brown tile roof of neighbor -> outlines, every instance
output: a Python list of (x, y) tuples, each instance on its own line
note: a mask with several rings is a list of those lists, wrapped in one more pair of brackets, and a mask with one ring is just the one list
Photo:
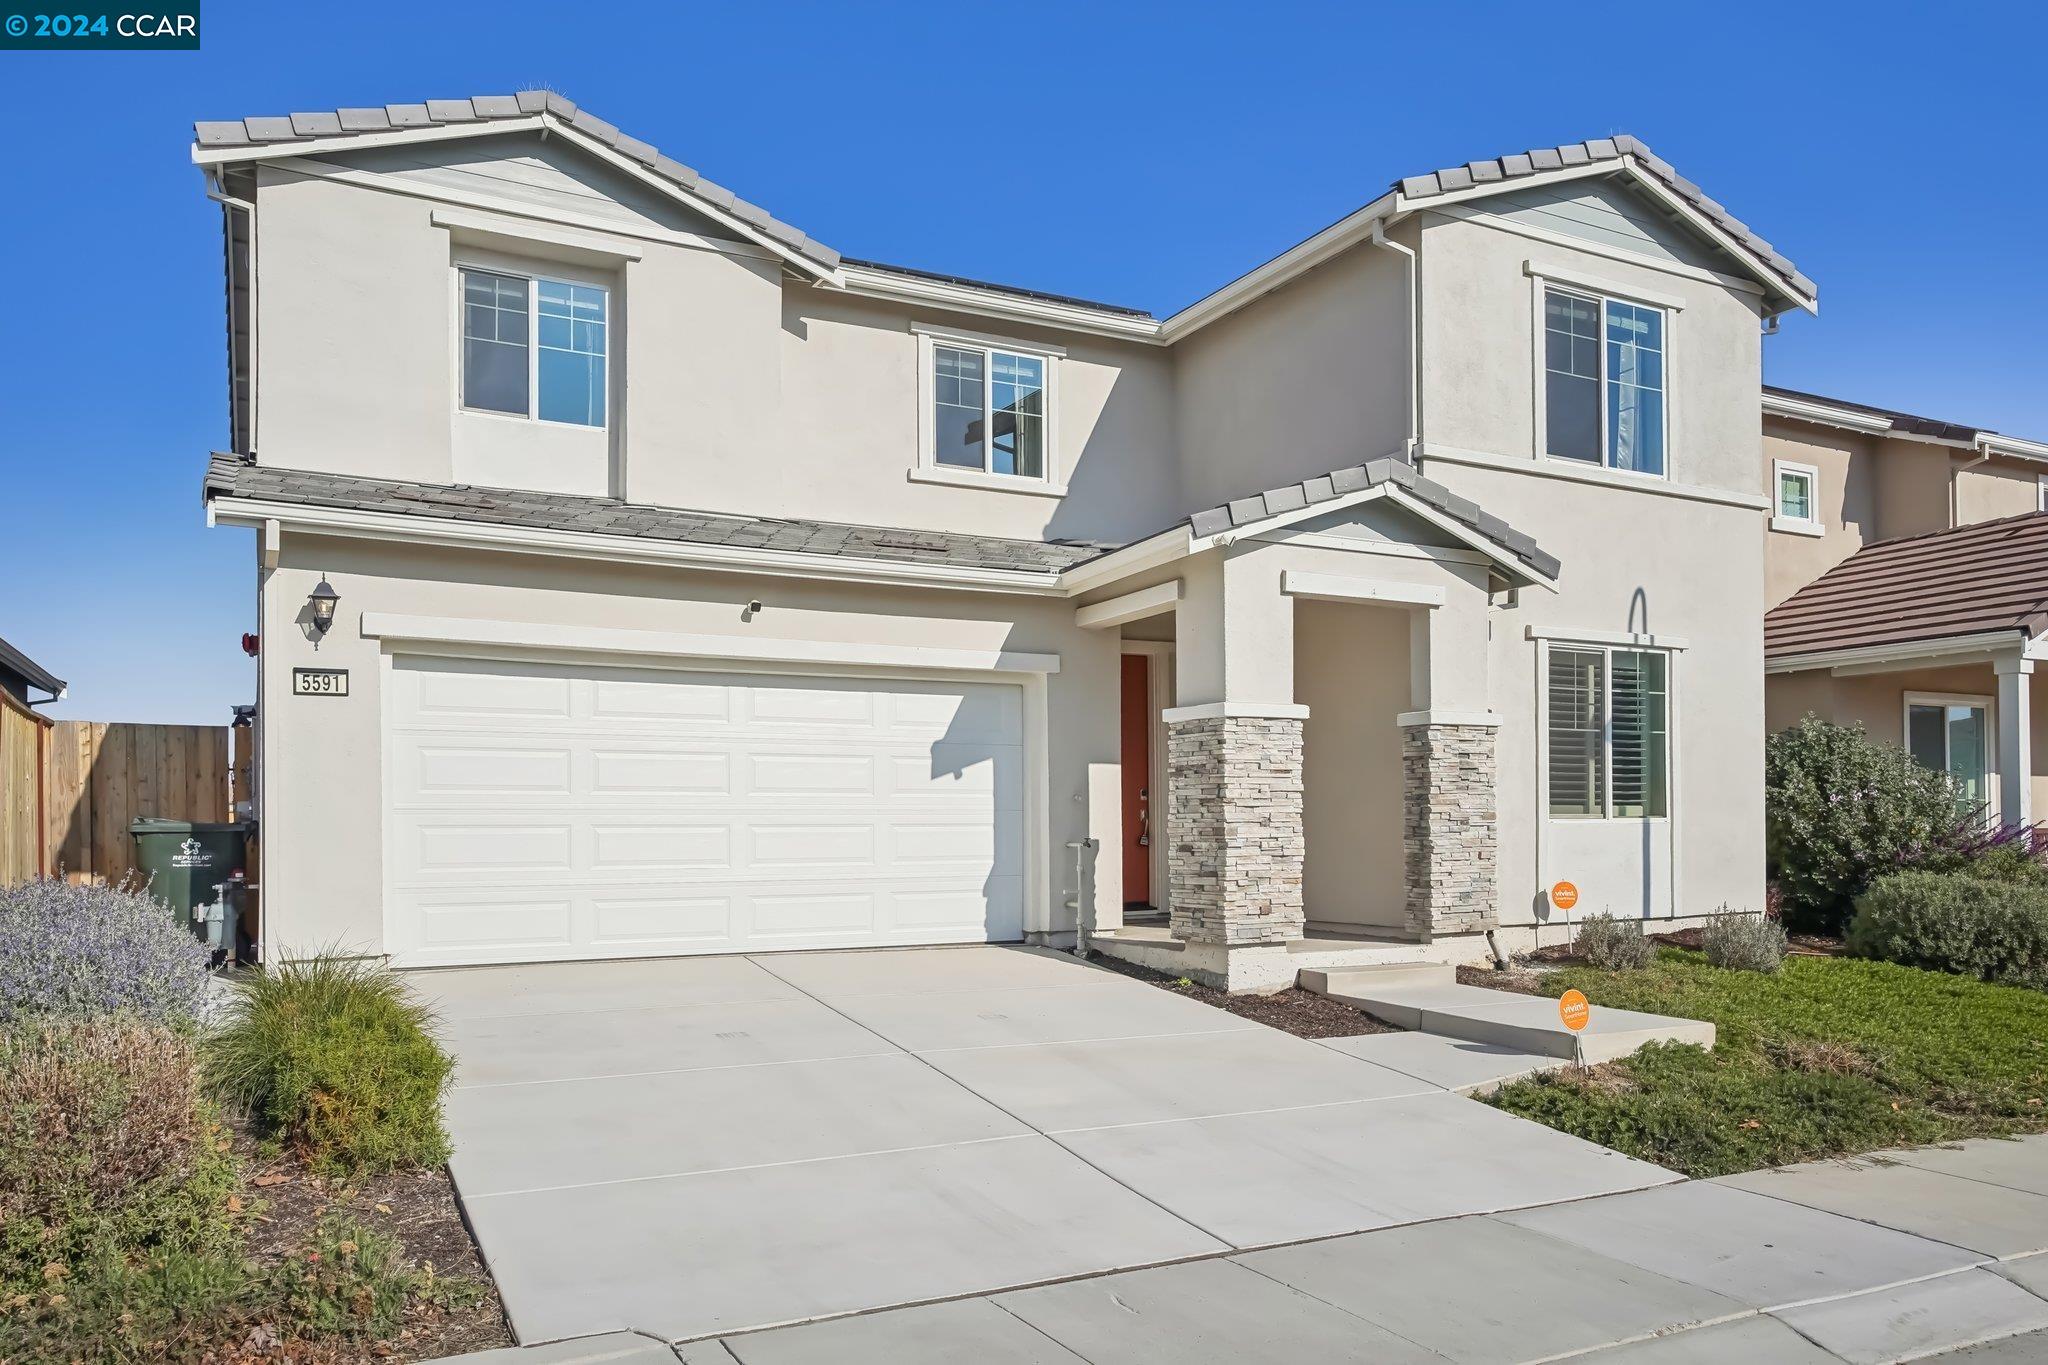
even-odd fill
[(1765, 617), (1765, 659), (1940, 640), (2007, 631), (2017, 638), (2034, 636), (2048, 626), (2048, 513), (2033, 513), (1867, 545), (1772, 610)]
[(1846, 409), (1890, 420), (1892, 429), (1903, 434), (1922, 436), (1942, 440), (1973, 442), (1980, 434), (1997, 435), (1987, 429), (1954, 423), (1939, 419), (1914, 415), (1887, 408), (1766, 384), (1763, 388), (1766, 394)]

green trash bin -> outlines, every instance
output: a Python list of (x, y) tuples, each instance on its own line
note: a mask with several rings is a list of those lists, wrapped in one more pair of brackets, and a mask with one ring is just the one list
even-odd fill
[(240, 823), (208, 823), (149, 817), (135, 820), (129, 829), (135, 844), (137, 868), (148, 881), (148, 893), (167, 907), (174, 920), (184, 924), (213, 950), (217, 963), (236, 948), (246, 874), (246, 826)]

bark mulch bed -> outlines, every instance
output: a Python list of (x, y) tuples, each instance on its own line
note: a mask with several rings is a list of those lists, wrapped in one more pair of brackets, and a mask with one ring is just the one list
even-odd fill
[(1339, 1002), (1295, 987), (1267, 995), (1236, 995), (1147, 969), (1102, 954), (1090, 958), (1091, 964), (1303, 1038), (1334, 1038), (1399, 1031)]
[(304, 1252), (324, 1214), (344, 1213), (397, 1239), (409, 1261), (432, 1266), (437, 1277), (468, 1279), (482, 1290), (474, 1301), (452, 1310), (413, 1304), (398, 1334), (387, 1341), (342, 1346), (332, 1359), (389, 1362), (421, 1361), (514, 1345), (496, 1288), (465, 1225), (446, 1169), (365, 1177), (347, 1181), (318, 1176), (290, 1151), (264, 1160), (251, 1145), (245, 1149), (244, 1195), (256, 1212), (249, 1226), (245, 1254), (263, 1264)]

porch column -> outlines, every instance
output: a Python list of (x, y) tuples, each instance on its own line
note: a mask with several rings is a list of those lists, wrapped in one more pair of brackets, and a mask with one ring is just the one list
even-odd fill
[(2018, 656), (1996, 660), (1994, 667), (1998, 682), (1997, 731), (2000, 819), (2005, 824), (2028, 824), (2032, 822), (2031, 692), (2030, 679), (2034, 661)]
[(1303, 725), (1308, 709), (1293, 703), (1293, 612), (1273, 581), (1228, 573), (1224, 554), (1210, 554), (1190, 564), (1177, 627), (1176, 706), (1163, 714), (1168, 730), (1170, 933), (1181, 940), (1229, 946), (1285, 943), (1303, 936)]
[(1405, 918), (1408, 931), (1418, 939), (1488, 930), (1498, 924), (1496, 737), (1500, 720), (1487, 707), (1485, 610), (1483, 597), (1476, 603), (1459, 600), (1412, 614), (1410, 663), (1413, 711), (1401, 714), (1404, 800), (1403, 841), (1406, 887)]

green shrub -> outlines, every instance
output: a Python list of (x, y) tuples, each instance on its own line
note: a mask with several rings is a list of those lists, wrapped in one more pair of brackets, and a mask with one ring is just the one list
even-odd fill
[(1656, 959), (1656, 947), (1644, 936), (1641, 922), (1636, 920), (1618, 920), (1610, 914), (1603, 912), (1587, 917), (1582, 923), (1574, 942), (1574, 951), (1590, 965), (1605, 970), (1630, 970), (1645, 967)]
[(1724, 913), (1711, 918), (1703, 931), (1702, 948), (1707, 961), (1715, 967), (1770, 973), (1777, 971), (1783, 963), (1788, 937), (1781, 924), (1760, 914)]
[(114, 1267), (170, 1254), (204, 1257), (232, 1254), (239, 1235), (229, 1204), (237, 1171), (223, 1135), (202, 1096), (193, 1044), (178, 1033), (129, 1018), (76, 1021), (47, 1020), (0, 1031), (0, 1302), (22, 1293), (38, 1299)]
[(1839, 726), (1808, 716), (1798, 725), (1771, 737), (1766, 752), (1767, 847), (1772, 871), (1783, 894), (1788, 920), (1797, 927), (1839, 933), (1853, 910), (1855, 899), (1879, 876), (1919, 862), (1939, 848), (1958, 823), (1957, 791), (1951, 778), (1918, 765), (1902, 748), (1870, 741), (1859, 727)]
[(2048, 887), (1985, 880), (1960, 874), (1907, 871), (1880, 878), (1861, 898), (1847, 938), (1851, 951), (1861, 956), (2009, 984), (2048, 987)]
[(436, 1166), (449, 1156), (439, 1107), (453, 1064), (431, 1035), (432, 1018), (397, 977), (377, 963), (322, 957), (248, 974), (234, 984), (221, 1026), (208, 1042), (208, 1072), (223, 1098), (247, 1111), (264, 1133), (297, 1146), (315, 1168), (338, 1174)]
[(39, 879), (0, 889), (0, 1025), (41, 1015), (77, 1018), (123, 1013), (175, 1026), (191, 1026), (201, 1014), (209, 983), (208, 950), (158, 902), (127, 883), (116, 886), (68, 883), (57, 879)]
[(275, 1312), (298, 1331), (322, 1336), (389, 1337), (397, 1331), (408, 1303), (420, 1302), (447, 1309), (475, 1300), (482, 1287), (468, 1279), (439, 1277), (431, 1265), (415, 1266), (405, 1256), (397, 1240), (341, 1213), (322, 1218), (310, 1247), (286, 1259), (268, 1274), (265, 1290)]
[(2048, 887), (2048, 865), (2036, 851), (2031, 838), (2023, 842), (2015, 840), (1998, 843), (1968, 857), (1957, 870), (1968, 876), (1983, 880), (2027, 886)]

